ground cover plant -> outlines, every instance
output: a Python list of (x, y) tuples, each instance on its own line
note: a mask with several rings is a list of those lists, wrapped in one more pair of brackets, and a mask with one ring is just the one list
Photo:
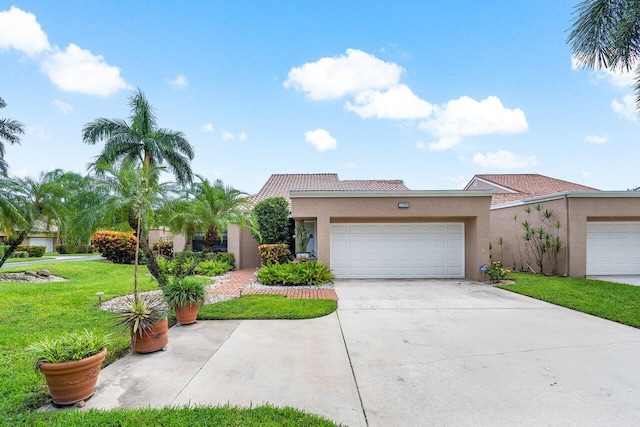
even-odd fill
[[(0, 355), (0, 425), (70, 426), (91, 425), (148, 426), (155, 425), (319, 425), (334, 425), (322, 418), (291, 409), (265, 408), (241, 409), (232, 408), (160, 409), (104, 411), (65, 411), (57, 413), (41, 413), (33, 411), (49, 400), (43, 378), (34, 372), (35, 355), (26, 349), (48, 337), (60, 336), (69, 331), (78, 331), (86, 328), (105, 335), (115, 331), (116, 314), (98, 309), (97, 292), (103, 292), (102, 301), (130, 293), (134, 266), (109, 263), (100, 260), (92, 261), (38, 264), (38, 268), (50, 270), (52, 274), (66, 278), (66, 282), (34, 283), (18, 283), (0, 282)], [(108, 363), (129, 350), (129, 336), (115, 333), (107, 355)], [(141, 291), (158, 289), (157, 283), (142, 266), (138, 285)], [(24, 271), (24, 267), (2, 269), (0, 273), (7, 272)]]
[(553, 277), (523, 273), (512, 273), (513, 277), (518, 282), (511, 284), (499, 285), (500, 288), (525, 295), (548, 302), (621, 323), (640, 328), (640, 287), (590, 279), (563, 277)]
[(235, 319), (306, 319), (324, 316), (333, 312), (337, 309), (337, 302), (333, 300), (309, 299), (290, 299), (280, 295), (247, 295), (224, 302), (203, 306), (200, 310), (198, 318), (210, 320)]
[(310, 261), (306, 262), (267, 263), (260, 268), (256, 275), (259, 282), (265, 285), (280, 285), (289, 286), (312, 285), (318, 286), (323, 284), (332, 282), (335, 278), (335, 276), (328, 267), (318, 261)]

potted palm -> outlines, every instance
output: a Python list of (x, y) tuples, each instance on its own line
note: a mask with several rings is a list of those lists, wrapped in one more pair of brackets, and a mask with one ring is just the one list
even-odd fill
[(304, 226), (304, 220), (296, 228), (296, 256), (299, 259), (309, 259), (311, 254), (307, 251), (307, 247), (309, 243), (311, 237), (309, 232)]
[(206, 293), (205, 286), (203, 280), (195, 277), (178, 278), (174, 277), (170, 284), (166, 286), (163, 290), (167, 304), (175, 310), (177, 320), (181, 325), (185, 325), (195, 323), (199, 309), (205, 301)]
[(80, 407), (84, 405), (84, 400), (93, 395), (99, 373), (107, 352), (107, 347), (111, 342), (111, 335), (104, 336), (85, 329), (81, 332), (70, 332), (59, 337), (44, 340), (30, 347), (36, 359), (36, 370), (40, 372), (45, 376), (47, 385), (54, 404), (61, 405), (70, 405), (78, 403)]

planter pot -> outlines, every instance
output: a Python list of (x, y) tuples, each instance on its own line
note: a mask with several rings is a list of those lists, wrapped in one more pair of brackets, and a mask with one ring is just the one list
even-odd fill
[(90, 357), (76, 361), (57, 363), (39, 363), (39, 370), (45, 375), (46, 381), (49, 391), (54, 403), (58, 405), (71, 405), (83, 401), (93, 395), (99, 373), (101, 369), (101, 365), (105, 358), (107, 351), (106, 348), (99, 353)]
[(177, 320), (181, 325), (185, 325), (192, 324), (196, 322), (198, 311), (202, 304), (186, 304), (188, 305), (175, 306), (174, 308)]
[(168, 319), (164, 319), (152, 325), (144, 331), (138, 331), (135, 335), (131, 331), (131, 346), (132, 350), (138, 353), (151, 353), (163, 349), (168, 343)]

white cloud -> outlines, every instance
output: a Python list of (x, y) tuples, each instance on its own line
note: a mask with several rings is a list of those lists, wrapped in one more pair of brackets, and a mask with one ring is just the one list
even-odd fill
[(235, 139), (235, 136), (230, 132), (224, 131), (223, 133), (222, 131), (221, 137), (223, 141), (230, 141)]
[(354, 99), (354, 103), (348, 102), (345, 104), (345, 108), (350, 111), (354, 112), (363, 119), (375, 117), (377, 118), (396, 119), (416, 119), (429, 117), (433, 110), (433, 105), (415, 95), (409, 87), (403, 84), (398, 84), (391, 87), (384, 92), (372, 89), (361, 92), (355, 95)]
[(41, 28), (34, 14), (23, 11), (13, 5), (9, 10), (0, 12), (0, 48), (5, 49), (13, 48), (31, 56), (41, 52), (49, 50), (50, 46), (46, 35)]
[(419, 141), (417, 142), (416, 143), (416, 148), (423, 151), (428, 149), (426, 144), (423, 142)]
[(585, 137), (585, 141), (586, 141), (593, 144), (602, 144), (607, 143), (609, 139), (607, 135), (589, 135)]
[(214, 128), (213, 124), (209, 123), (202, 125), (202, 132), (206, 132), (208, 133), (213, 132)]
[(70, 113), (74, 108), (73, 106), (60, 100), (55, 100), (51, 101), (51, 105), (52, 105), (59, 109), (65, 115)]
[(185, 89), (189, 84), (188, 79), (183, 75), (178, 75), (175, 79), (171, 80), (172, 79), (166, 79), (166, 82), (170, 85), (177, 89)]
[(517, 155), (507, 150), (499, 149), (497, 152), (484, 154), (480, 153), (473, 154), (473, 162), (483, 167), (498, 169), (517, 169), (526, 167), (536, 165), (537, 161), (535, 155), (523, 156)]
[(354, 162), (349, 162), (344, 164), (343, 163), (342, 169), (346, 170), (350, 170), (357, 169), (358, 167), (358, 165)]
[(638, 120), (638, 113), (635, 107), (635, 100), (633, 95), (626, 95), (622, 98), (621, 102), (617, 100), (613, 100), (611, 104), (612, 108), (617, 114), (626, 119), (634, 122)]
[[(604, 79), (613, 86), (619, 88), (628, 88), (633, 87), (635, 76), (633, 70), (621, 70), (599, 69), (595, 70), (595, 75), (597, 79)], [(571, 59), (572, 70), (580, 70), (584, 68), (580, 63), (576, 57), (572, 54)]]
[(439, 140), (429, 144), (428, 148), (432, 150), (447, 150), (459, 144), (464, 136), (471, 136), (491, 134), (512, 134), (526, 131), (528, 127), (524, 112), (519, 109), (509, 109), (504, 107), (498, 97), (490, 96), (480, 102), (466, 96), (464, 96), (456, 100), (451, 100), (442, 107), (434, 107), (434, 118), (421, 123), (420, 128), (427, 131)]
[(335, 57), (324, 57), (315, 62), (309, 62), (299, 67), (291, 68), (287, 80), (282, 84), (286, 88), (291, 88), (305, 92), (309, 98), (316, 100), (337, 99), (349, 94), (356, 94), (366, 90), (382, 90), (398, 84), (401, 73), (405, 70), (397, 64), (383, 61), (368, 53), (354, 49), (347, 49), (346, 54)]
[(238, 135), (238, 139), (241, 141), (245, 141), (247, 138), (247, 136), (245, 132), (242, 132)]
[(330, 133), (323, 129), (317, 129), (317, 130), (305, 132), (305, 138), (307, 142), (311, 144), (320, 152), (336, 149), (337, 145), (337, 140), (330, 135)]
[(120, 77), (120, 68), (106, 64), (102, 55), (93, 55), (89, 50), (85, 50), (72, 43), (63, 51), (56, 48), (54, 53), (42, 62), (41, 66), (52, 82), (62, 90), (106, 97), (121, 89), (127, 89), (131, 87)]
[(51, 133), (47, 132), (45, 128), (42, 126), (31, 125), (26, 127), (26, 133), (29, 135), (33, 135), (38, 138), (46, 140), (50, 140), (52, 137)]

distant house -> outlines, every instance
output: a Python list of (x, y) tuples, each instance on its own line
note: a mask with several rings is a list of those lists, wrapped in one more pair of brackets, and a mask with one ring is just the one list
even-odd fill
[[(520, 267), (528, 261), (523, 253), (522, 222), (526, 220), (536, 227), (542, 225), (535, 207), (539, 205), (553, 213), (552, 222), (558, 222), (561, 227), (557, 232), (563, 245), (558, 257), (558, 273), (576, 277), (599, 275), (640, 274), (640, 193), (631, 191), (601, 191), (594, 188), (537, 174), (493, 174), (474, 176), (466, 186), (464, 190), (489, 190), (494, 192), (491, 200), (490, 217), (490, 233), (494, 260), (499, 258), (507, 266)], [(529, 215), (526, 211), (527, 207), (532, 210)]]
[[(48, 227), (43, 221), (36, 221), (32, 230), (23, 241), (21, 245), (46, 246), (46, 252), (52, 252), (55, 250), (55, 246), (59, 243), (58, 230), (57, 225), (51, 225)], [(0, 230), (0, 243), (6, 242), (7, 236)]]

